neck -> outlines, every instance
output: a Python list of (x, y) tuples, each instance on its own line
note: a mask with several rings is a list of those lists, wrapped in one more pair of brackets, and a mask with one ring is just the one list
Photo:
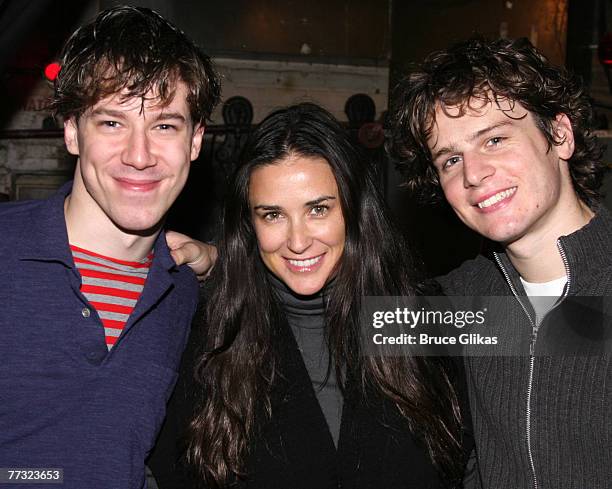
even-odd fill
[(113, 258), (129, 261), (141, 261), (150, 253), (161, 228), (161, 224), (154, 229), (138, 234), (123, 230), (114, 224), (99, 207), (90, 205), (79, 197), (80, 192), (72, 192), (64, 201), (64, 212), (69, 242), (73, 245)]
[(557, 244), (560, 237), (568, 235), (585, 226), (595, 214), (576, 196), (573, 205), (559, 210), (547, 220), (548, 225), (532, 232), (511, 243), (504, 245), (507, 254), (513, 265), (524, 280), (534, 283), (541, 283), (560, 278), (566, 275), (565, 265)]

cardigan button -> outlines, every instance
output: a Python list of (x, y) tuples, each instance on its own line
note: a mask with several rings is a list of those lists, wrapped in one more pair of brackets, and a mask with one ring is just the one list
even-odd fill
[(81, 312), (82, 316), (85, 318), (89, 318), (91, 314), (90, 308), (84, 307)]

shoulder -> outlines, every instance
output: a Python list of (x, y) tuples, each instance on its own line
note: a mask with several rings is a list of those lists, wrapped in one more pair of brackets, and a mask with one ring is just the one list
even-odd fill
[(188, 303), (195, 305), (198, 299), (199, 284), (195, 274), (191, 268), (185, 264), (177, 265), (168, 246), (165, 233), (163, 229), (156, 238), (153, 250), (154, 257), (151, 272), (155, 269), (158, 274), (160, 270), (166, 271), (170, 274), (173, 285), (173, 292), (183, 304)]
[(45, 207), (46, 201), (22, 201), (18, 202), (8, 202), (0, 204), (0, 235), (2, 238), (0, 241), (0, 248), (13, 249), (21, 242), (25, 239), (29, 239), (35, 229), (35, 217), (41, 209)]
[(37, 210), (44, 207), (47, 203), (47, 201), (41, 200), (30, 200), (26, 201), (20, 201), (0, 203), (0, 227), (10, 223), (15, 223), (23, 227), (28, 226), (28, 221), (23, 221), (24, 218)]
[(174, 275), (175, 295), (182, 304), (182, 307), (186, 307), (190, 312), (192, 317), (196, 310), (199, 299), (199, 283), (193, 271), (187, 265), (181, 265), (176, 267)]
[(580, 295), (594, 294), (599, 295), (609, 295), (612, 290), (612, 217), (606, 207), (600, 206), (596, 209), (595, 216), (584, 226), (573, 233), (559, 238), (566, 260), (572, 273), (573, 285), (570, 292)]
[(446, 295), (474, 295), (481, 291), (485, 292), (490, 289), (491, 282), (496, 280), (500, 272), (492, 258), (479, 254), (476, 258), (465, 261), (462, 265), (445, 275), (436, 278)]

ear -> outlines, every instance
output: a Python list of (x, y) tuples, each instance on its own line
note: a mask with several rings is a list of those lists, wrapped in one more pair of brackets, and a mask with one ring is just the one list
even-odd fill
[(71, 117), (64, 122), (64, 139), (66, 147), (69, 153), (79, 156), (78, 133), (77, 123), (75, 117)]
[(198, 124), (195, 128), (192, 136), (191, 149), (191, 153), (190, 158), (193, 162), (198, 156), (200, 152), (202, 144), (204, 132), (205, 132), (205, 126), (202, 124)]
[(556, 150), (560, 158), (566, 161), (572, 157), (575, 148), (575, 144), (572, 126), (570, 120), (566, 114), (558, 114), (553, 124), (556, 139), (560, 144), (556, 145)]

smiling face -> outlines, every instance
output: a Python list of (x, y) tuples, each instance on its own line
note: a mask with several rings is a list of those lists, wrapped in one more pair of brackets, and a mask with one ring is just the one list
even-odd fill
[(560, 141), (563, 137), (566, 141), (549, 149), (543, 133), (536, 125), (532, 114), (517, 103), (512, 106), (508, 101), (500, 101), (501, 107), (490, 100), (483, 104), (476, 101), (459, 117), (459, 107), (447, 107), (445, 112), (438, 105), (435, 123), (428, 144), (441, 186), (448, 201), (463, 222), (478, 233), (508, 246), (526, 236), (554, 235), (558, 226), (564, 221), (564, 213), (578, 204), (566, 163), (573, 153), (573, 137), (570, 121), (562, 114), (553, 122)]
[(252, 172), (249, 184), (249, 202), (261, 258), (268, 269), (297, 294), (310, 295), (319, 292), (333, 275), (344, 250), (345, 238), (345, 225), (336, 181), (328, 162), (321, 158), (292, 155), (272, 164), (259, 167)]
[(154, 94), (149, 93), (144, 101), (140, 98), (124, 98), (117, 94), (101, 100), (79, 118), (78, 123), (72, 118), (65, 123), (65, 139), (68, 150), (79, 157), (70, 202), (77, 211), (70, 214), (77, 221), (87, 220), (98, 227), (111, 230), (115, 228), (128, 233), (147, 233), (158, 228), (169, 208), (183, 188), (187, 178), (190, 164), (199, 154), (204, 128), (200, 126), (193, 127), (186, 99), (187, 91), (185, 83), (178, 81), (173, 101), (162, 107)]

